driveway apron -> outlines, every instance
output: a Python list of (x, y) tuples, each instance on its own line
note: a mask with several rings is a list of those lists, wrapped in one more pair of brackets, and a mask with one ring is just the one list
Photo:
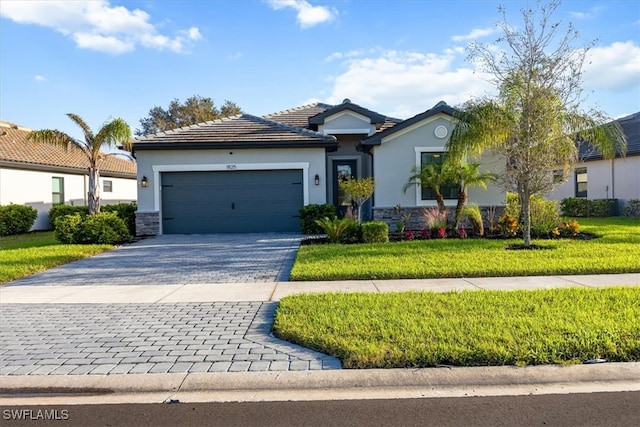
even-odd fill
[[(135, 373), (267, 371), (340, 369), (341, 365), (338, 359), (274, 338), (270, 333), (277, 304), (272, 302), (221, 302), (210, 303), (134, 303), (112, 304), (99, 303), (67, 304), (1, 304), (0, 309), (0, 375), (102, 375)], [(287, 281), (301, 238), (298, 234), (264, 234), (166, 235), (148, 239), (9, 283), (4, 286), (153, 285), (225, 283), (232, 287), (234, 283), (259, 283)]]

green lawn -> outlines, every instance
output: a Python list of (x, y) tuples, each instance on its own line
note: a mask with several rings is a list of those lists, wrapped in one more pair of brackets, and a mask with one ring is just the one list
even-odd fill
[(63, 245), (56, 240), (53, 232), (34, 232), (21, 235), (0, 237), (0, 284), (1, 284), (64, 264), (113, 249), (113, 245)]
[(640, 361), (640, 287), (595, 289), (573, 288), (529, 291), (472, 291), (443, 293), (417, 292), (374, 294), (357, 293), (297, 295), (283, 298), (279, 304), (273, 329), (279, 338), (338, 357), (346, 368), (384, 368), (431, 367), (441, 364), (463, 366), (560, 364), (580, 363), (601, 357), (609, 361)]
[(291, 281), (325, 280), (426, 278), (577, 274), (591, 274), (640, 272), (640, 218), (622, 218), (599, 218), (579, 219), (582, 231), (592, 233), (602, 237), (591, 240), (559, 239), (555, 240), (534, 240), (535, 244), (543, 246), (544, 250), (506, 250), (507, 245), (521, 242), (521, 240), (455, 239), (412, 241), (393, 243), (345, 245), (334, 244), (301, 246), (291, 273)]

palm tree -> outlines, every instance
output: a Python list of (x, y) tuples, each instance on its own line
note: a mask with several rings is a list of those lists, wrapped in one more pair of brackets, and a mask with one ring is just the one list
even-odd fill
[(497, 176), (496, 174), (488, 172), (480, 172), (480, 164), (476, 163), (468, 163), (464, 162), (454, 166), (452, 165), (449, 170), (454, 180), (460, 184), (457, 203), (455, 213), (455, 227), (457, 228), (461, 220), (463, 209), (467, 201), (467, 188), (472, 187), (479, 187), (486, 189), (487, 187), (486, 182), (495, 180)]
[(448, 165), (447, 163), (430, 163), (421, 168), (414, 167), (410, 170), (412, 174), (409, 178), (407, 183), (403, 187), (403, 192), (406, 192), (411, 187), (418, 184), (432, 189), (434, 193), (439, 211), (444, 213), (446, 209), (443, 196), (441, 192), (441, 187), (445, 185), (451, 181), (451, 176)]
[(100, 212), (100, 197), (99, 190), (100, 168), (106, 157), (114, 155), (121, 155), (121, 153), (106, 153), (101, 150), (103, 146), (114, 147), (121, 145), (128, 151), (131, 147), (131, 129), (123, 119), (118, 118), (106, 123), (94, 134), (87, 124), (80, 116), (70, 113), (66, 115), (83, 130), (84, 136), (84, 141), (77, 140), (62, 131), (51, 129), (46, 129), (30, 132), (28, 138), (33, 141), (41, 143), (67, 147), (73, 144), (79, 147), (89, 162), (88, 172), (89, 176), (88, 195), (88, 210), (91, 215)]

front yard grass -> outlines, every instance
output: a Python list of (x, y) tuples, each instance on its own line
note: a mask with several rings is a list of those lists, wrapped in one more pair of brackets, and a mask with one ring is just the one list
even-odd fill
[(61, 265), (113, 249), (112, 245), (99, 244), (93, 245), (64, 245), (57, 241), (53, 232), (34, 232), (21, 235), (0, 237), (0, 284), (4, 283)]
[(611, 362), (640, 361), (640, 287), (618, 288), (595, 289), (571, 288), (529, 291), (470, 291), (445, 293), (417, 292), (377, 294), (354, 293), (350, 294), (317, 294), (289, 296), (280, 300), (273, 328), (277, 337), (340, 358), (345, 368), (387, 368), (432, 367), (440, 364), (462, 366), (562, 364), (580, 363), (601, 358)]
[(294, 281), (333, 280), (397, 279), (422, 278), (563, 275), (618, 273), (640, 272), (640, 218), (580, 218), (581, 230), (601, 237), (590, 240), (567, 239), (547, 240), (535, 240), (534, 243), (545, 248), (540, 250), (505, 250), (508, 245), (521, 242), (521, 239), (503, 240), (477, 239), (440, 239), (391, 243), (346, 245), (330, 244), (301, 246), (289, 279)]

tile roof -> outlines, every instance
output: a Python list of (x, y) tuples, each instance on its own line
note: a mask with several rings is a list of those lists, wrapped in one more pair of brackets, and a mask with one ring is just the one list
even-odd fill
[[(627, 156), (636, 156), (640, 155), (640, 112), (639, 112), (617, 119), (617, 121), (621, 127), (627, 139)], [(599, 160), (603, 158), (602, 152), (596, 149), (588, 143), (582, 143), (579, 148), (579, 155), (581, 160)]]
[(321, 103), (313, 103), (270, 114), (264, 116), (264, 118), (297, 127), (302, 128), (307, 128), (309, 124), (309, 118), (320, 114), (329, 109), (335, 107), (332, 105)]
[[(33, 130), (0, 120), (0, 163), (6, 165), (17, 166), (28, 169), (71, 169), (84, 174), (90, 165), (79, 147), (71, 144), (68, 148), (29, 141), (26, 136)], [(100, 169), (102, 175), (107, 176), (114, 175), (135, 178), (137, 166), (135, 162), (116, 156), (107, 156)]]
[[(303, 128), (309, 128), (310, 123), (310, 119), (316, 116), (321, 115), (331, 109), (334, 109), (339, 106), (322, 103), (313, 103), (278, 112), (265, 115), (264, 118), (287, 124), (293, 126)], [(385, 116), (367, 109), (368, 112), (383, 117), (384, 121), (376, 132), (381, 132), (396, 125), (403, 120)]]
[(177, 148), (259, 147), (314, 146), (335, 146), (338, 141), (334, 137), (291, 125), (247, 114), (242, 114), (236, 116), (210, 121), (138, 138), (134, 142), (134, 150), (160, 148), (165, 147), (169, 144)]

